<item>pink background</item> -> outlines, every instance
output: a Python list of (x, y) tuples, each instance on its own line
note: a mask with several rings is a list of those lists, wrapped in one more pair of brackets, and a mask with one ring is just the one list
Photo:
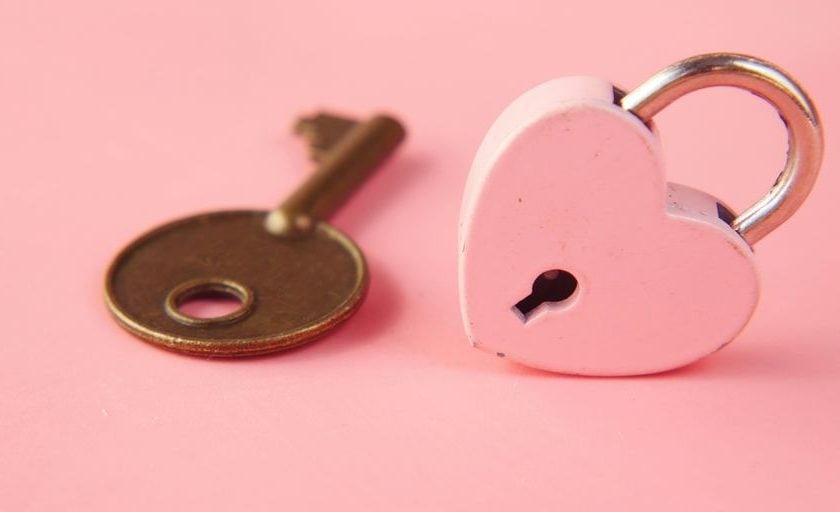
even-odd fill
[[(838, 176), (830, 129), (838, 122), (838, 7), (827, 0), (664, 2), (403, 2), (379, 0), (321, 2), (154, 0), (144, 2), (7, 0), (0, 7), (0, 257), (4, 327), (0, 353), (0, 510), (268, 509), (399, 510), (837, 510), (840, 505), (840, 319), (838, 312)], [(781, 64), (802, 82), (817, 102), (828, 130), (825, 172), (802, 211), (756, 247), (764, 291), (754, 319), (736, 343), (699, 364), (660, 376), (628, 379), (571, 378), (525, 369), (468, 347), (461, 329), (456, 290), (457, 218), (465, 176), (481, 137), (500, 110), (526, 88), (562, 74), (595, 73), (630, 88), (658, 69), (683, 57), (713, 49), (753, 53)], [(294, 116), (323, 106), (360, 116), (385, 107), (404, 118), (412, 135), (404, 150), (335, 219), (367, 252), (373, 277), (369, 301), (344, 329), (309, 347), (275, 357), (236, 361), (210, 361), (171, 354), (135, 340), (111, 321), (101, 298), (102, 275), (112, 255), (137, 234), (163, 221), (210, 208), (271, 207), (310, 169), (302, 145), (287, 130)], [(743, 92), (720, 90), (692, 94), (657, 117), (673, 179), (712, 192), (741, 210), (770, 186), (785, 156), (785, 132), (772, 109)]]

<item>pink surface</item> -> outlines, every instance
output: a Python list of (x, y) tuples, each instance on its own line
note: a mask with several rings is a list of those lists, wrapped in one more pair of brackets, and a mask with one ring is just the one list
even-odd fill
[[(838, 310), (838, 185), (832, 128), (839, 123), (837, 5), (828, 1), (571, 3), (473, 2), (212, 2), (154, 0), (146, 2), (4, 2), (0, 8), (0, 170), (0, 258), (5, 326), (0, 361), (0, 510), (265, 509), (394, 510), (836, 510), (840, 505), (840, 317)], [(480, 140), (499, 111), (525, 89), (556, 76), (592, 73), (630, 88), (669, 62), (713, 49), (752, 53), (778, 63), (798, 78), (813, 96), (828, 130), (824, 173), (803, 209), (755, 248), (763, 293), (754, 318), (734, 344), (700, 363), (662, 376), (630, 379), (573, 378), (529, 370), (470, 348), (462, 331), (456, 293), (457, 219), (465, 177)], [(293, 117), (322, 105), (361, 115), (384, 107), (402, 116), (412, 133), (406, 148), (334, 220), (365, 249), (373, 273), (370, 297), (356, 317), (332, 337), (283, 356), (240, 361), (210, 361), (169, 354), (134, 339), (110, 320), (101, 298), (102, 273), (113, 254), (134, 236), (163, 221), (212, 208), (270, 207), (308, 171), (304, 150), (287, 130)], [(713, 91), (693, 94), (657, 116), (670, 180), (708, 191), (740, 210), (767, 190), (785, 158), (785, 133), (773, 109), (743, 92)]]
[[(487, 133), (468, 177), (459, 229), (459, 287), (465, 328), (474, 347), (536, 368), (578, 375), (615, 376), (657, 373), (686, 365), (728, 344), (751, 317), (758, 298), (758, 286), (751, 247), (717, 215), (717, 199), (694, 189), (666, 182), (659, 140), (635, 115), (614, 104), (613, 86), (609, 82), (590, 77), (567, 77), (553, 80), (528, 91), (509, 106)], [(573, 274), (577, 286), (566, 300), (541, 304), (526, 317), (512, 307), (531, 294), (537, 277), (555, 269)]]

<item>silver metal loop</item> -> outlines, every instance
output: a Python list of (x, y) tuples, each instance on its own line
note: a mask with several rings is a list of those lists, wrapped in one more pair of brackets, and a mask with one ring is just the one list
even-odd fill
[(725, 53), (716, 53), (692, 57), (663, 69), (621, 99), (621, 106), (646, 122), (670, 103), (689, 92), (713, 86), (731, 86), (747, 90), (764, 99), (776, 108), (787, 128), (789, 149), (785, 166), (769, 193), (734, 219), (732, 226), (749, 244), (754, 244), (788, 219), (802, 204), (815, 183), (822, 162), (823, 146), (823, 135), (818, 113), (806, 93), (787, 73), (770, 63), (750, 56)]

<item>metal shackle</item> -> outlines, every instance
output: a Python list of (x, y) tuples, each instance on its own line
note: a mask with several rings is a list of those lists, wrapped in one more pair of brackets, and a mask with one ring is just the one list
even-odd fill
[(823, 152), (823, 134), (817, 111), (807, 94), (788, 74), (773, 64), (750, 56), (727, 53), (714, 53), (691, 57), (661, 70), (621, 99), (621, 106), (646, 122), (673, 101), (692, 91), (715, 86), (730, 86), (747, 90), (764, 99), (776, 108), (787, 128), (789, 146), (785, 165), (777, 180), (767, 194), (735, 218), (731, 225), (748, 243), (753, 244), (782, 224), (801, 206), (815, 183), (821, 165)]

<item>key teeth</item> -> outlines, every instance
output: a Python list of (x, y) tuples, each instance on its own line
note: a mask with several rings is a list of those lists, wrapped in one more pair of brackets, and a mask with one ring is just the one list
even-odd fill
[(321, 162), (329, 152), (358, 122), (352, 119), (321, 112), (313, 116), (299, 119), (294, 126), (294, 131), (306, 139), (310, 152), (310, 157), (316, 162)]

